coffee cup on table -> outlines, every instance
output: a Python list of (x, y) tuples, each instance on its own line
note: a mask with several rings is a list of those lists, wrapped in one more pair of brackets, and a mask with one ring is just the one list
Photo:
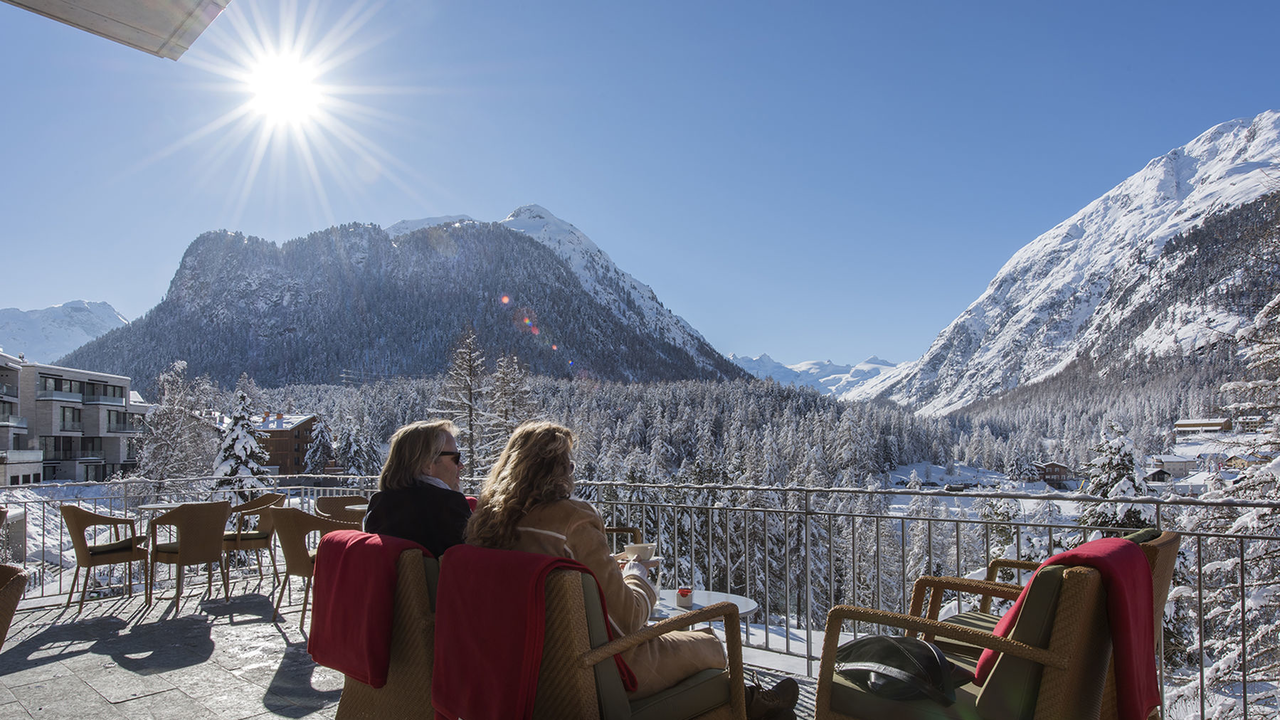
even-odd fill
[(641, 561), (647, 561), (651, 560), (656, 550), (656, 543), (635, 543), (633, 544), (627, 544), (624, 549), (625, 553), (629, 558)]

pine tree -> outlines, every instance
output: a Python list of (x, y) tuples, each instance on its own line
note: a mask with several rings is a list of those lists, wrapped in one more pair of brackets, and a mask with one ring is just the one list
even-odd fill
[(382, 461), (378, 442), (372, 438), (367, 417), (359, 420), (348, 415), (340, 429), (334, 445), (335, 461), (344, 468), (347, 475), (360, 476), (372, 476), (380, 473)]
[(474, 329), (469, 327), (457, 341), (445, 379), (445, 388), (439, 400), (441, 414), (454, 422), (458, 429), (457, 445), (464, 448), (469, 470), (474, 477), (477, 471), (477, 464), (488, 465), (477, 456), (484, 447), (488, 431), (488, 378), (485, 371), (485, 358)]
[(260, 446), (258, 433), (252, 420), (253, 412), (248, 395), (242, 391), (237, 391), (229, 422), (223, 433), (216, 463), (212, 474), (218, 478), (217, 487), (235, 489), (242, 500), (251, 499), (252, 493), (248, 491), (270, 487), (259, 478), (269, 474), (262, 465), (269, 461), (267, 453)]
[(305, 469), (307, 474), (320, 475), (336, 457), (333, 438), (327, 422), (321, 417), (317, 417), (312, 434), (311, 442), (305, 457)]
[(1100, 440), (1093, 448), (1095, 457), (1089, 464), (1086, 492), (1091, 495), (1121, 502), (1090, 504), (1080, 515), (1078, 521), (1080, 525), (1110, 528), (1144, 528), (1154, 524), (1154, 505), (1123, 504), (1123, 498), (1150, 496), (1146, 481), (1136, 476), (1133, 444), (1119, 425), (1112, 420), (1103, 427)]

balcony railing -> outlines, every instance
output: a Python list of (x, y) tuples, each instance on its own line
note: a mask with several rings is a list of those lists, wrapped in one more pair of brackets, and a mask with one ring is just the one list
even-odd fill
[(126, 403), (125, 398), (121, 397), (105, 395), (99, 395), (83, 394), (83, 403), (88, 404), (97, 404), (114, 405), (123, 407)]
[(5, 383), (0, 383), (0, 396), (4, 396), (18, 398), (18, 388), (16, 385)]
[(138, 433), (142, 431), (142, 426), (132, 423), (126, 423), (111, 422), (107, 424), (107, 431), (114, 433)]
[(37, 390), (36, 395), (36, 400), (58, 400), (79, 402), (83, 402), (84, 397), (82, 393), (52, 390)]
[(0, 426), (23, 428), (28, 428), (28, 422), (27, 418), (15, 415), (0, 415)]
[(44, 452), (44, 459), (47, 461), (66, 461), (79, 459), (83, 456), (81, 450), (77, 449), (51, 450), (46, 449)]
[(63, 432), (83, 432), (84, 425), (82, 421), (67, 421), (65, 420), (60, 422), (60, 430)]
[[(761, 606), (743, 632), (746, 645), (794, 656), (814, 674), (819, 658), (826, 614), (834, 604), (854, 604), (902, 612), (908, 605), (911, 582), (921, 574), (970, 575), (983, 572), (989, 560), (1000, 556), (1039, 560), (1091, 532), (1120, 533), (1118, 528), (1081, 528), (1071, 518), (1081, 506), (1116, 503), (1078, 493), (956, 492), (894, 488), (886, 490), (578, 482), (577, 495), (596, 504), (606, 524), (639, 527), (663, 557), (660, 581), (663, 587), (692, 586), (747, 595)], [(1273, 705), (1274, 666), (1253, 659), (1257, 648), (1273, 653), (1268, 626), (1280, 612), (1264, 559), (1280, 555), (1280, 536), (1249, 532), (1251, 518), (1280, 512), (1280, 502), (1142, 498), (1125, 503), (1150, 508), (1153, 526), (1182, 533), (1182, 556), (1166, 612), (1166, 626), (1182, 629), (1165, 635), (1160, 674), (1168, 717), (1229, 717)], [(207, 480), (127, 481), (96, 487), (94, 499), (76, 500), (94, 511), (139, 518), (138, 505), (150, 502), (236, 498)], [(262, 478), (290, 495), (289, 504), (308, 510), (317, 494), (371, 492), (377, 478), (344, 478), (354, 486), (335, 489), (308, 487), (299, 475)], [(69, 547), (54, 499), (22, 502), (32, 523), (40, 522), (46, 547)], [(54, 564), (34, 563), (27, 597), (65, 593), (72, 575)], [(59, 553), (32, 548), (34, 557), (57, 558)], [(66, 491), (42, 487), (53, 499), (71, 496)], [(257, 575), (250, 565), (237, 570)], [(962, 610), (953, 600), (950, 612)]]

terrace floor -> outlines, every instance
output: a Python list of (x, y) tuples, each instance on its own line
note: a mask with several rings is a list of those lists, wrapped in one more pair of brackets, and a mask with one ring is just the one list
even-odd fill
[[(64, 610), (61, 597), (35, 599), (21, 604), (0, 655), (0, 718), (154, 718), (234, 720), (245, 718), (334, 718), (341, 693), (343, 675), (315, 664), (306, 651), (306, 636), (300, 631), (301, 583), (296, 581), (283, 609), (283, 620), (273, 620), (271, 582), (260, 583), (257, 579), (234, 581), (230, 600), (202, 599), (205, 583), (194, 579), (177, 611), (169, 588), (149, 609), (141, 595), (87, 601), (82, 614), (74, 601)], [(747, 649), (747, 678), (768, 686), (785, 675), (775, 668), (794, 667), (796, 658)], [(796, 677), (802, 688), (797, 717), (813, 718), (814, 680)]]

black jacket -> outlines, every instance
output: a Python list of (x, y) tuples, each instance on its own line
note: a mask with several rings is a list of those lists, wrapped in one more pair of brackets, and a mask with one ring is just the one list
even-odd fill
[(421, 483), (410, 487), (378, 492), (372, 496), (364, 521), (364, 530), (370, 533), (385, 534), (417, 542), (438, 558), (450, 547), (462, 543), (466, 524), (471, 514), (470, 506), (462, 493)]

